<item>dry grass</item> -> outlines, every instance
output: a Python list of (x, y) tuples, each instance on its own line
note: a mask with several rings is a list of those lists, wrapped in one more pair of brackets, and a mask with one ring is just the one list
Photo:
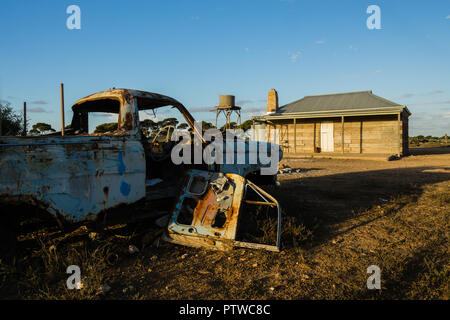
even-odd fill
[[(426, 171), (437, 166), (447, 167), (450, 159), (440, 155), (430, 158), (406, 159), (391, 163), (351, 160), (335, 160), (299, 161), (289, 165), (310, 169), (304, 175), (283, 177), (281, 188), (267, 188), (279, 201), (283, 208), (282, 253), (238, 249), (228, 252), (210, 251), (166, 244), (152, 245), (156, 229), (152, 222), (116, 226), (104, 232), (98, 240), (90, 240), (88, 229), (81, 227), (66, 236), (58, 231), (55, 225), (48, 221), (31, 231), (22, 232), (15, 258), (10, 263), (3, 260), (0, 266), (0, 290), (2, 299), (296, 299), (449, 299), (450, 267), (448, 249), (450, 198), (450, 173)], [(263, 213), (254, 222), (260, 231), (252, 240), (272, 242), (275, 235), (273, 216), (268, 220)], [(80, 265), (82, 272), (83, 290), (66, 290), (66, 267), (72, 264)], [(367, 267), (374, 264), (381, 268), (382, 290), (370, 290), (366, 289)], [(130, 243), (142, 250), (134, 256), (126, 252)], [(105, 294), (99, 292), (99, 287), (107, 283), (112, 290)]]

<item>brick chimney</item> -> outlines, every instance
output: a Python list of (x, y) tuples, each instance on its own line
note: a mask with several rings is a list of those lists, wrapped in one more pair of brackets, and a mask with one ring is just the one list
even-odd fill
[(269, 114), (276, 113), (278, 110), (278, 95), (276, 90), (274, 89), (270, 89), (268, 93), (267, 104), (267, 114)]

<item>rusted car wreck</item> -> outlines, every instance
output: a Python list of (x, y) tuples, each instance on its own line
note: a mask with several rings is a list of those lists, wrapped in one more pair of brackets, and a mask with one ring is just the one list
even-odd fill
[[(98, 219), (99, 214), (123, 204), (132, 204), (140, 200), (170, 198), (175, 199), (169, 210), (171, 217), (167, 223), (165, 240), (181, 244), (226, 250), (236, 246), (263, 248), (277, 251), (280, 247), (281, 215), (279, 205), (275, 199), (247, 179), (249, 177), (258, 177), (262, 164), (221, 165), (193, 164), (174, 164), (169, 156), (175, 142), (170, 140), (169, 133), (173, 132), (173, 127), (164, 128), (151, 139), (145, 136), (141, 127), (140, 112), (151, 111), (167, 106), (178, 109), (189, 126), (189, 134), (201, 136), (193, 117), (179, 101), (163, 95), (130, 89), (112, 89), (88, 96), (79, 100), (72, 106), (73, 118), (70, 127), (63, 136), (59, 133), (43, 136), (19, 137), (0, 137), (0, 205), (15, 202), (26, 203), (42, 208), (62, 221), (75, 222)], [(240, 216), (249, 210), (247, 205), (266, 207), (275, 210), (277, 229), (276, 244), (264, 245), (241, 241), (236, 237)], [(117, 119), (117, 130), (101, 134), (89, 132), (89, 119), (93, 113), (106, 113)], [(255, 194), (249, 197), (248, 190)]]

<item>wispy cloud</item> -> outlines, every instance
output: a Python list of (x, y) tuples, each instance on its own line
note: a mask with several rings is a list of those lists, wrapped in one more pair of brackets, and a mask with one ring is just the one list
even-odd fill
[(266, 103), (267, 100), (265, 99), (261, 99), (259, 100), (239, 100), (235, 103), (238, 105), (246, 105), (252, 103)]
[(298, 51), (294, 53), (288, 52), (289, 57), (293, 63), (295, 63), (300, 55), (301, 55), (301, 52)]
[(50, 112), (40, 107), (35, 107), (33, 108), (28, 108), (27, 111), (31, 113), (45, 113)]
[(242, 110), (245, 110), (245, 112), (249, 113), (262, 112), (266, 110), (266, 106), (256, 106), (252, 107), (249, 107)]
[(193, 107), (188, 109), (189, 111), (194, 113), (195, 112), (208, 112), (214, 109), (211, 107)]
[[(404, 98), (402, 99), (409, 98), (410, 98), (418, 96), (431, 96), (441, 94), (445, 93), (444, 92), (443, 90), (436, 90), (426, 93), (418, 93), (420, 94), (412, 93), (406, 93), (400, 96), (399, 98)], [(428, 102), (427, 103), (428, 105)]]
[(449, 127), (450, 111), (446, 110), (448, 111), (434, 113), (429, 111), (412, 111), (411, 121), (410, 122), (411, 134), (412, 136), (420, 134), (427, 135), (442, 135), (442, 131), (447, 131)]
[(321, 45), (319, 44), (324, 44), (325, 42), (325, 40), (316, 40), (315, 43)]
[(450, 15), (447, 15), (445, 19), (450, 19)]
[(445, 92), (441, 90), (440, 90), (434, 90), (436, 91), (429, 92), (428, 95), (432, 95), (441, 94)]
[(36, 101), (32, 101), (30, 102), (31, 104), (44, 105), (48, 104), (46, 101), (42, 100), (38, 100)]
[(267, 108), (266, 106), (255, 106), (253, 107), (249, 107), (243, 108), (244, 111), (250, 119), (254, 117), (265, 115)]
[(445, 100), (447, 101), (427, 101), (421, 102), (411, 103), (408, 105), (437, 105), (450, 104), (450, 100)]
[[(35, 100), (37, 101), (32, 101), (28, 102), (28, 104), (43, 105), (47, 105), (48, 103), (47, 101), (41, 100)], [(11, 96), (6, 97), (9, 99), (16, 99), (18, 98)], [(5, 103), (10, 103), (9, 101), (5, 100), (0, 100), (1, 101)]]
[(250, 103), (254, 102), (252, 101), (254, 100), (239, 100), (235, 103), (238, 105), (244, 105)]
[(118, 114), (113, 113), (109, 113), (93, 112), (92, 115), (92, 117), (106, 119), (110, 120), (114, 121), (113, 120), (117, 121), (118, 119)]

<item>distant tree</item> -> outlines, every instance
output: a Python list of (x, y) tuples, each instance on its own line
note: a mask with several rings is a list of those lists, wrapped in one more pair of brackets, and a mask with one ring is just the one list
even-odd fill
[(178, 124), (178, 120), (175, 118), (167, 118), (158, 122), (159, 127), (162, 128), (166, 126), (171, 125), (175, 127)]
[(118, 127), (118, 123), (116, 122), (112, 122), (114, 123), (104, 123), (100, 125), (99, 125), (95, 128), (94, 133), (103, 133), (112, 132), (116, 131)]
[(28, 132), (33, 135), (38, 135), (47, 134), (51, 132), (55, 132), (55, 129), (52, 128), (51, 125), (44, 123), (37, 123), (33, 125), (31, 130)]
[(2, 131), (2, 135), (7, 136), (13, 136), (21, 134), (23, 130), (23, 119), (21, 115), (14, 111), (8, 102), (0, 102), (0, 118)]
[(140, 126), (142, 131), (146, 137), (148, 137), (158, 128), (158, 124), (152, 120), (150, 119), (147, 119), (140, 121)]
[(201, 122), (202, 126), (202, 129), (205, 131), (211, 129), (216, 128), (212, 123), (204, 121)]
[(178, 125), (177, 128), (178, 129), (183, 130), (188, 128), (190, 126), (186, 123), (182, 123)]
[(237, 127), (243, 129), (245, 131), (249, 130), (252, 126), (253, 125), (253, 121), (251, 120), (247, 120), (239, 126)]
[(425, 137), (423, 135), (419, 135), (415, 137), (418, 142), (425, 142)]
[(226, 128), (226, 124), (221, 127), (220, 130), (220, 131), (224, 132), (227, 129), (234, 129), (238, 128), (237, 123), (235, 122), (230, 122), (230, 123), (228, 127), (229, 128)]

